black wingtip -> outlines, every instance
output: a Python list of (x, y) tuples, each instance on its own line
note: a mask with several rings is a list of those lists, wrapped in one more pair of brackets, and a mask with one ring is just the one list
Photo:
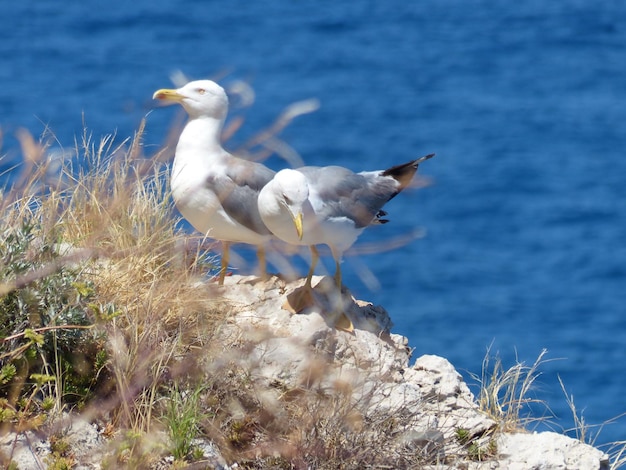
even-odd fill
[(383, 176), (390, 176), (397, 180), (401, 184), (401, 188), (406, 187), (410, 182), (418, 168), (419, 164), (433, 157), (434, 157), (434, 153), (425, 156), (413, 161), (402, 164), (389, 168), (382, 173)]
[(434, 157), (436, 155), (433, 153), (422, 157), (414, 161), (414, 165), (416, 166), (425, 161)]

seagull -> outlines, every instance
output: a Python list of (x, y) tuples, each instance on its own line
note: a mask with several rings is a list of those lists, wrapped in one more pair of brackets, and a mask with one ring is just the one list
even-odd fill
[(233, 156), (221, 146), (221, 133), (228, 110), (228, 98), (223, 88), (211, 80), (199, 80), (190, 82), (178, 89), (158, 89), (152, 98), (168, 103), (179, 103), (190, 116), (177, 143), (171, 176), (171, 192), (177, 208), (185, 219), (199, 232), (206, 236), (221, 242), (223, 248), (218, 283), (223, 285), (229, 259), (229, 248), (231, 243), (244, 243), (257, 246), (257, 253), (261, 275), (266, 275), (265, 248), (273, 236), (260, 217), (257, 202), (259, 191), (274, 177), (275, 172), (261, 164)]
[[(312, 257), (310, 266), (304, 286), (304, 292), (311, 292), (311, 281), (319, 256), (316, 245), (324, 244), (329, 247), (335, 262), (335, 281), (337, 289), (341, 293), (342, 279), (340, 263), (344, 252), (352, 246), (364, 229), (371, 225), (387, 223), (386, 214), (382, 209), (385, 204), (410, 184), (420, 164), (435, 155), (431, 154), (412, 161), (383, 170), (355, 173), (346, 168), (338, 166), (317, 167), (309, 166), (296, 169), (284, 169), (275, 174), (272, 180), (263, 187), (258, 196), (258, 205), (261, 219), (277, 238), (294, 245), (309, 245)], [(294, 310), (302, 309), (303, 305), (293, 305)]]

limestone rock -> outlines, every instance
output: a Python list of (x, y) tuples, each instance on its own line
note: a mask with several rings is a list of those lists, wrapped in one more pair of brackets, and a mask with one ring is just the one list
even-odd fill
[(511, 434), (502, 434), (498, 439), (498, 445), (500, 468), (506, 468), (512, 470), (581, 470), (592, 469), (609, 470), (609, 457), (599, 450), (567, 436), (552, 432), (543, 432), (530, 434), (523, 433)]
[(43, 462), (43, 458), (50, 453), (50, 443), (46, 440), (45, 436), (40, 436), (30, 431), (18, 434), (10, 433), (0, 438), (0, 450), (2, 458), (7, 462), (12, 461), (21, 469), (23, 468), (42, 469), (47, 468)]
[(99, 462), (102, 457), (104, 440), (94, 425), (77, 415), (64, 414), (61, 418), (47, 426), (45, 432), (39, 432), (29, 431), (18, 434), (11, 433), (0, 438), (0, 451), (5, 458), (10, 458), (16, 464), (19, 469), (44, 469), (49, 467), (45, 458), (51, 454), (51, 447), (49, 436), (54, 435), (63, 437), (71, 448), (75, 459), (78, 463), (74, 468), (78, 470), (85, 470), (99, 468)]
[[(339, 300), (333, 290), (333, 279), (314, 277), (315, 304), (302, 314), (292, 315), (282, 307), (286, 297), (303, 284), (302, 280), (288, 284), (276, 277), (261, 283), (255, 278), (234, 277), (227, 279), (222, 295), (235, 303), (236, 307), (230, 326), (224, 329), (224, 336), (230, 344), (245, 341), (253, 341), (255, 345), (249, 356), (254, 363), (253, 374), (257, 379), (269, 383), (279, 380), (287, 386), (296, 386), (314, 369), (324, 365), (323, 384), (329, 391), (340, 380), (350, 384), (354, 398), (365, 415), (401, 416), (406, 430), (400, 440), (406, 444), (436, 447), (439, 457), (462, 452), (454, 434), (461, 427), (471, 436), (484, 436), (496, 424), (480, 412), (472, 394), (460, 375), (446, 359), (435, 356), (422, 356), (410, 367), (410, 351), (405, 337), (390, 333), (391, 319), (382, 307), (355, 300), (346, 289)], [(331, 313), (339, 304), (355, 326), (354, 333), (349, 333), (335, 329)]]

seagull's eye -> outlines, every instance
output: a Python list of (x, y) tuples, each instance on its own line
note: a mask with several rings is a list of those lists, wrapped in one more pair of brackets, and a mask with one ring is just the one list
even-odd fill
[(283, 194), (284, 201), (288, 204), (291, 204), (291, 199), (287, 196)]
[(204, 95), (206, 92), (206, 90), (202, 88), (200, 88), (196, 91), (201, 95)]

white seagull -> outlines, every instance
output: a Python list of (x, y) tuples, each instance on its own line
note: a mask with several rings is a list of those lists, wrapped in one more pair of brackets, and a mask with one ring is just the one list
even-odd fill
[[(431, 154), (415, 160), (383, 170), (355, 173), (340, 166), (316, 167), (304, 167), (297, 169), (284, 169), (275, 174), (274, 178), (261, 190), (258, 199), (259, 212), (264, 223), (279, 239), (294, 245), (309, 245), (312, 255), (311, 265), (304, 285), (305, 291), (311, 291), (311, 280), (319, 255), (315, 245), (326, 244), (330, 249), (336, 265), (335, 278), (337, 289), (341, 291), (342, 284), (340, 263), (343, 253), (350, 248), (364, 229), (371, 225), (389, 222), (383, 217), (387, 214), (381, 209), (387, 202), (409, 185), (420, 164), (435, 155)], [(297, 311), (302, 305), (291, 306)]]
[(190, 117), (181, 134), (176, 148), (171, 177), (171, 192), (177, 208), (186, 220), (198, 231), (207, 237), (221, 241), (223, 248), (218, 284), (223, 285), (229, 258), (229, 244), (239, 242), (257, 246), (260, 272), (263, 277), (266, 272), (265, 247), (273, 237), (261, 219), (257, 204), (258, 193), (273, 177), (275, 172), (261, 164), (235, 157), (222, 148), (221, 133), (228, 110), (228, 98), (223, 88), (211, 80), (199, 80), (190, 82), (178, 89), (158, 89), (152, 98), (171, 103), (180, 103)]

